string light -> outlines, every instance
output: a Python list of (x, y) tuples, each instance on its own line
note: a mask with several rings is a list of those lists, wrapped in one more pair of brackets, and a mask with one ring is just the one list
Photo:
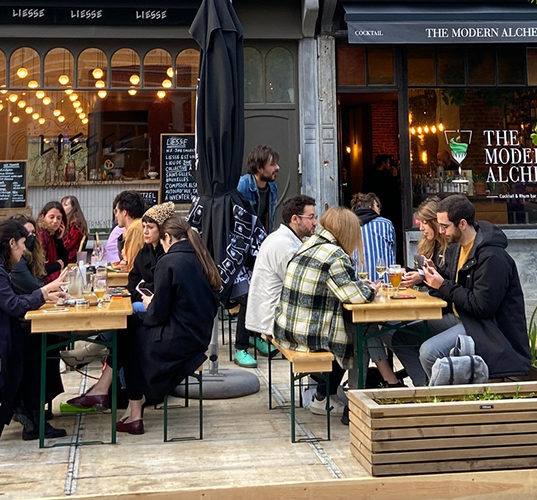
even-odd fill
[(17, 76), (21, 79), (23, 79), (27, 77), (28, 75), (28, 71), (25, 67), (21, 66), (22, 67), (19, 67), (16, 73)]
[(95, 68), (92, 72), (92, 77), (93, 75), (94, 79), (98, 80), (102, 78), (104, 74), (103, 70), (100, 68)]
[(168, 67), (166, 71), (166, 72), (169, 77), (169, 78), (173, 78), (174, 74), (174, 71), (172, 67)]
[(48, 105), (47, 106), (51, 103), (51, 98), (47, 96), (45, 96), (42, 101), (44, 105)]
[(26, 101), (22, 100), (20, 100), (17, 104), (18, 107), (21, 108), (21, 109), (26, 107)]
[(18, 99), (18, 95), (16, 94), (10, 94), (8, 98), (10, 102), (15, 103)]
[(73, 107), (76, 108), (80, 107), (81, 106), (81, 102), (78, 100), (76, 100), (72, 102)]
[(58, 117), (61, 115), (61, 111), (59, 109), (55, 109), (53, 112), (53, 116)]
[(25, 108), (25, 112), (30, 115), (31, 114), (33, 113), (33, 107), (29, 106)]
[(87, 124), (89, 120), (87, 119), (89, 118), (84, 118), (83, 120), (82, 118), (82, 123), (85, 124)]
[(138, 85), (140, 82), (140, 78), (138, 74), (132, 74), (129, 79), (129, 82), (133, 85)]
[(1, 112), (4, 108), (4, 106), (1, 102), (0, 104), (0, 110)]
[(156, 94), (159, 99), (163, 99), (166, 95), (166, 92), (164, 91), (160, 90), (156, 92), (158, 93)]
[(35, 112), (32, 115), (32, 119), (36, 120), (40, 117), (39, 113)]
[(65, 121), (65, 117), (63, 115), (59, 115), (57, 118), (60, 123), (61, 121), (61, 123)]
[(12, 117), (12, 122), (15, 123), (19, 123), (20, 121), (20, 117), (19, 117), (15, 115), (15, 116)]
[(78, 97), (79, 96), (75, 93), (70, 95), (69, 96), (69, 100), (72, 102), (77, 101)]
[(87, 115), (85, 113), (81, 112), (79, 115), (79, 117), (82, 121), (85, 117), (86, 118)]
[(102, 99), (104, 99), (107, 95), (107, 91), (103, 90), (99, 90), (97, 93), (98, 97)]
[(42, 90), (38, 90), (36, 93), (36, 97), (39, 99), (43, 99), (45, 96), (45, 92)]
[(162, 81), (162, 87), (165, 88), (170, 88), (172, 86), (172, 82), (168, 79), (166, 79)]
[(65, 94), (70, 95), (73, 93), (73, 89), (72, 88), (68, 88), (64, 90)]
[(38, 119), (38, 123), (42, 125), (44, 124), (46, 120), (44, 119), (46, 118), (41, 117)]
[(59, 76), (58, 80), (61, 85), (66, 85), (68, 84), (70, 80), (68, 75), (64, 74), (63, 74)]
[(101, 89), (105, 87), (105, 82), (102, 80), (97, 80), (95, 83), (95, 87)]
[(39, 84), (36, 80), (32, 80), (28, 82), (28, 87), (33, 89), (38, 87), (39, 85)]
[(83, 108), (81, 107), (77, 107), (75, 110), (77, 114), (79, 114), (83, 112)]
[(132, 96), (135, 96), (137, 94), (137, 90), (133, 88), (131, 88), (128, 90), (128, 94)]

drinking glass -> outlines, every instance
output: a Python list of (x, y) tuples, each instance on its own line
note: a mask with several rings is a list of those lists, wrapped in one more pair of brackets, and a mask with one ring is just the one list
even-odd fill
[(384, 281), (384, 274), (386, 271), (386, 265), (385, 260), (381, 257), (379, 257), (376, 262), (376, 264), (375, 269), (379, 276), (379, 281)]
[(388, 276), (391, 284), (395, 289), (394, 297), (398, 297), (399, 289), (402, 279), (403, 271), (400, 265), (390, 265), (388, 269)]
[(103, 298), (106, 293), (107, 289), (107, 274), (106, 269), (98, 269), (93, 277), (93, 291), (99, 300), (99, 306), (101, 303)]
[(357, 269), (357, 275), (360, 280), (369, 280), (369, 274), (365, 262), (364, 264), (363, 262), (358, 264)]

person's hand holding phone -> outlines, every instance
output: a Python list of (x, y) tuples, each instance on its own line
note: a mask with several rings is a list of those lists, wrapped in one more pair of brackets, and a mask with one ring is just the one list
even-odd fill
[(444, 279), (438, 272), (433, 265), (429, 265), (429, 261), (425, 261), (423, 268), (425, 280), (425, 283), (432, 288), (437, 289), (443, 284)]
[(406, 287), (410, 287), (419, 284), (423, 281), (423, 278), (421, 274), (417, 271), (409, 271), (404, 274), (402, 279), (401, 286)]
[(153, 295), (142, 295), (142, 301), (146, 310), (147, 310), (153, 298)]

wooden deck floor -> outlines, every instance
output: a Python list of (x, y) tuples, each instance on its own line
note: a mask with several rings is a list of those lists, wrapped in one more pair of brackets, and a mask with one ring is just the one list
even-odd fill
[[(260, 358), (259, 368), (253, 370), (260, 379), (260, 393), (240, 398), (224, 400), (206, 400), (204, 404), (205, 426), (204, 440), (162, 443), (162, 410), (148, 409), (144, 417), (146, 434), (139, 436), (118, 433), (118, 445), (72, 446), (39, 450), (37, 441), (25, 442), (21, 440), (21, 424), (13, 423), (5, 429), (0, 441), (0, 498), (12, 499), (75, 496), (104, 498), (251, 499), (262, 500), (271, 498), (308, 499), (381, 498), (385, 500), (404, 498), (450, 499), (475, 498), (511, 499), (524, 494), (537, 497), (537, 471), (504, 471), (497, 473), (452, 474), (385, 478), (371, 478), (351, 455), (347, 427), (333, 418), (332, 441), (290, 444), (290, 411), (285, 409), (267, 410), (267, 358)], [(110, 414), (88, 414), (81, 417), (59, 415), (58, 404), (80, 391), (89, 381), (75, 371), (64, 374), (65, 394), (56, 399), (53, 426), (66, 428), (70, 435), (85, 439), (109, 439)], [(197, 403), (192, 401), (191, 407), (173, 410), (171, 428), (175, 431), (194, 434), (197, 429)], [(309, 435), (324, 436), (326, 419), (310, 414), (308, 410), (297, 409), (297, 431)], [(288, 398), (288, 362), (276, 360), (273, 364), (276, 397)], [(227, 346), (221, 350), (220, 364), (222, 368), (238, 368), (227, 361)], [(89, 372), (98, 377), (100, 367), (94, 364)]]

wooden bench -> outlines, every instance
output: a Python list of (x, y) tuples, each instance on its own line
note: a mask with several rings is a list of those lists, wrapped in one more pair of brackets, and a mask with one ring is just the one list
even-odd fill
[[(296, 382), (311, 374), (316, 374), (322, 377), (326, 385), (327, 395), (326, 399), (327, 417), (327, 436), (326, 440), (330, 440), (330, 397), (329, 374), (332, 370), (332, 364), (335, 358), (331, 352), (316, 352), (298, 351), (284, 348), (275, 341), (272, 337), (264, 336), (268, 344), (272, 344), (284, 357), (290, 364), (290, 386), (291, 408), (291, 442), (296, 442), (295, 425), (295, 394)], [(272, 375), (271, 360), (272, 356), (268, 355), (268, 362), (269, 409), (272, 409)], [(301, 439), (297, 441), (307, 441), (312, 439)]]
[(163, 442), (180, 441), (198, 439), (203, 440), (203, 407), (202, 403), (203, 399), (202, 382), (202, 378), (203, 364), (198, 367), (196, 371), (185, 378), (183, 382), (185, 385), (185, 390), (184, 395), (185, 403), (184, 407), (189, 407), (189, 377), (192, 377), (196, 379), (198, 386), (198, 397), (199, 413), (198, 417), (199, 423), (199, 438), (193, 437), (182, 437), (168, 438), (168, 400), (169, 394), (165, 395), (163, 403), (163, 411), (164, 419), (163, 428), (164, 436)]

